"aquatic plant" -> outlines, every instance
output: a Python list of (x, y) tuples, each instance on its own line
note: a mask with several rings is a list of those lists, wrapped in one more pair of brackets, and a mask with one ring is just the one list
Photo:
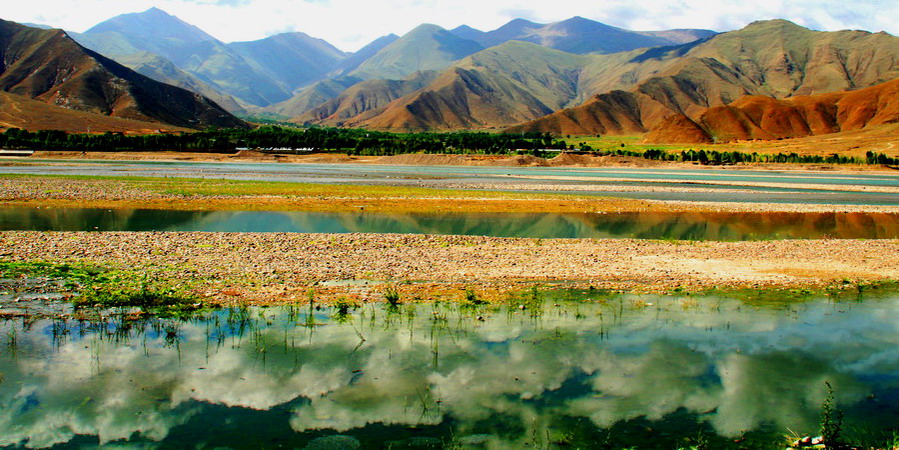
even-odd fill
[(0, 261), (0, 277), (43, 277), (63, 282), (66, 289), (72, 290), (77, 294), (72, 301), (76, 307), (94, 306), (105, 307), (141, 307), (163, 315), (180, 315), (193, 313), (203, 306), (185, 285), (177, 285), (172, 282), (144, 273), (126, 270), (119, 270), (81, 262), (69, 263), (58, 263), (38, 261), (22, 262)]
[(390, 306), (396, 306), (400, 304), (400, 296), (398, 292), (394, 286), (388, 285), (384, 291), (384, 295), (385, 299)]
[(830, 383), (825, 380), (825, 385), (827, 389), (827, 393), (822, 404), (821, 419), (821, 436), (826, 449), (831, 449), (843, 448), (839, 442), (842, 429), (843, 411), (837, 408), (835, 404), (834, 391)]
[(202, 305), (196, 301), (195, 296), (182, 288), (145, 275), (138, 279), (132, 274), (120, 272), (112, 272), (99, 277), (85, 287), (74, 301), (76, 306), (92, 306), (114, 307), (133, 306), (156, 310), (161, 313), (172, 314), (195, 311)]
[(344, 322), (348, 320), (351, 308), (354, 310), (360, 306), (354, 302), (346, 297), (340, 296), (335, 300), (333, 305), (335, 310), (334, 317), (337, 322)]
[(466, 288), (465, 293), (464, 291), (465, 304), (470, 306), (483, 305), (487, 304), (487, 302), (479, 297), (475, 291), (471, 288)]

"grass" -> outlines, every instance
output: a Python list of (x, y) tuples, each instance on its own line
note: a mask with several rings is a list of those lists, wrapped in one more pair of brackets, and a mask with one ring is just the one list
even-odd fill
[[(881, 151), (899, 126), (894, 124), (862, 130), (822, 135), (803, 138), (768, 141), (741, 141), (712, 144), (642, 144), (643, 135), (614, 136), (576, 135), (562, 136), (566, 144), (581, 148), (582, 142), (596, 150), (620, 150), (643, 151), (651, 149), (664, 150), (670, 152), (678, 152), (691, 149), (696, 150), (737, 151), (745, 153), (755, 152), (772, 154), (793, 152), (803, 155), (827, 156), (834, 153), (842, 155), (864, 158), (866, 151)], [(888, 151), (889, 156), (895, 156), (895, 151)], [(792, 164), (778, 164), (786, 167)]]
[(372, 198), (470, 198), (474, 197), (504, 199), (567, 199), (573, 197), (596, 198), (592, 196), (572, 194), (536, 194), (481, 190), (443, 189), (407, 186), (330, 184), (292, 182), (192, 178), (171, 178), (108, 176), (8, 174), (2, 174), (0, 178), (39, 179), (43, 178), (82, 181), (103, 181), (121, 183), (124, 187), (158, 194), (184, 196), (290, 196), (311, 197), (318, 196)]
[(134, 271), (118, 270), (86, 263), (52, 263), (39, 261), (23, 262), (0, 261), (0, 277), (5, 278), (30, 277), (42, 277), (64, 281), (66, 288), (75, 291), (76, 295), (71, 302), (77, 307), (138, 307), (162, 315), (177, 315), (198, 311), (203, 304), (184, 286)]
[[(636, 210), (646, 209), (648, 203), (640, 200), (605, 198), (573, 193), (540, 193), (426, 188), (424, 187), (351, 185), (211, 179), (134, 177), (34, 175), (0, 175), (0, 180), (22, 180), (39, 184), (31, 189), (40, 192), (51, 190), (65, 190), (70, 182), (82, 182), (76, 198), (43, 198), (9, 199), (2, 202), (9, 205), (66, 207), (168, 209), (206, 210), (369, 211), (426, 212), (565, 212)], [(106, 192), (123, 192), (122, 198), (107, 198)], [(128, 191), (139, 193), (130, 200)]]
[(390, 285), (385, 288), (384, 293), (385, 300), (390, 306), (397, 307), (400, 303), (400, 296), (397, 290), (394, 286)]

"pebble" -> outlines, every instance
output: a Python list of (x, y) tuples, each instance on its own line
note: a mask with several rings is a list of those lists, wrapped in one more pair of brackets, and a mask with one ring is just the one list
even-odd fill
[[(899, 267), (893, 255), (899, 254), (899, 240), (803, 240), (800, 246), (791, 241), (678, 243), (624, 239), (543, 239), (538, 253), (532, 239), (453, 236), (373, 234), (227, 233), (184, 232), (56, 232), (0, 231), (0, 251), (9, 252), (13, 261), (61, 261), (84, 260), (103, 265), (146, 271), (171, 279), (197, 283), (197, 295), (212, 299), (231, 298), (262, 302), (297, 301), (317, 282), (331, 281), (316, 290), (345, 293), (383, 291), (383, 285), (363, 281), (416, 281), (410, 285), (438, 284), (450, 288), (502, 287), (537, 282), (576, 282), (577, 286), (629, 291), (666, 292), (676, 288), (691, 292), (715, 287), (790, 288), (829, 285), (845, 279), (858, 280), (899, 279)], [(359, 279), (353, 284), (334, 281)]]

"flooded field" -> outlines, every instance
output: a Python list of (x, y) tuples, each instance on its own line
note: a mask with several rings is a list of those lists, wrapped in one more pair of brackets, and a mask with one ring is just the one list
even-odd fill
[(354, 233), (390, 233), (542, 238), (623, 238), (733, 241), (783, 239), (899, 239), (899, 215), (870, 213), (764, 213), (648, 212), (591, 214), (452, 213), (436, 214), (356, 212), (350, 213), (251, 211), (203, 211), (4, 207), (0, 211), (0, 230), (69, 231), (190, 231), (245, 232)]
[[(68, 312), (64, 317), (31, 315), (0, 320), (0, 445), (18, 447), (122, 445), (143, 447), (442, 448), (691, 448), (785, 448), (785, 435), (817, 435), (829, 382), (838, 409), (845, 413), (843, 437), (865, 445), (885, 445), (899, 420), (899, 296), (861, 294), (839, 301), (823, 297), (800, 301), (782, 293), (778, 298), (663, 297), (607, 294), (597, 291), (534, 291), (511, 295), (504, 306), (441, 303), (327, 308), (295, 307), (223, 309), (187, 319), (145, 317), (123, 310)], [(9, 318), (25, 310), (6, 303), (3, 308)]]

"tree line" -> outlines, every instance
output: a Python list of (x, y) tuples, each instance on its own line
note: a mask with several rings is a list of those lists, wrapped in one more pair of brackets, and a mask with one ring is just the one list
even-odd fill
[(33, 132), (12, 128), (0, 134), (0, 147), (11, 149), (75, 151), (187, 151), (232, 153), (238, 148), (261, 149), (309, 149), (375, 156), (422, 152), (433, 153), (465, 153), (506, 154), (511, 152), (538, 153), (543, 149), (567, 148), (564, 141), (558, 140), (548, 133), (503, 134), (479, 132), (417, 133), (393, 133), (354, 129), (322, 128), (294, 129), (276, 126), (263, 126), (252, 130), (222, 129), (188, 133), (161, 133), (146, 135), (131, 135), (109, 132), (101, 134), (68, 133), (50, 130)]
[(161, 133), (145, 135), (131, 135), (109, 132), (101, 134), (69, 133), (54, 130), (32, 131), (10, 128), (0, 135), (0, 148), (32, 150), (87, 151), (176, 151), (234, 153), (238, 148), (259, 149), (311, 149), (317, 151), (346, 153), (351, 155), (382, 156), (411, 153), (454, 154), (490, 154), (494, 155), (527, 154), (546, 156), (545, 150), (577, 150), (598, 155), (628, 156), (660, 161), (693, 162), (705, 165), (722, 165), (744, 163), (805, 163), (899, 165), (899, 158), (868, 151), (864, 159), (834, 154), (825, 156), (790, 153), (765, 154), (734, 151), (696, 150), (669, 151), (658, 149), (639, 150), (621, 149), (595, 151), (589, 145), (581, 144), (577, 149), (548, 133), (533, 133), (511, 134), (463, 131), (453, 132), (392, 133), (359, 129), (317, 128), (298, 129), (267, 125), (252, 130), (234, 129), (220, 129), (186, 133)]

